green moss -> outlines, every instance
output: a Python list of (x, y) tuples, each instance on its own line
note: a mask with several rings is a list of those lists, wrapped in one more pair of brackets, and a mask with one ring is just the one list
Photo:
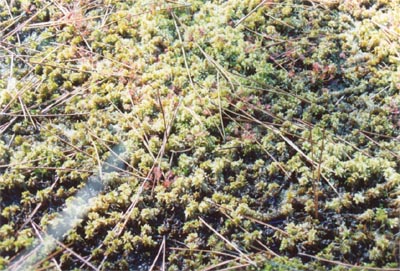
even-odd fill
[[(18, 25), (14, 18), (29, 24), (4, 40), (16, 45), (7, 48), (5, 62), (1, 64), (0, 93), (1, 116), (0, 177), (1, 215), (5, 222), (0, 231), (0, 269), (5, 268), (9, 260), (33, 242), (32, 223), (25, 224), (34, 209), (32, 220), (44, 228), (52, 224), (57, 212), (83, 187), (99, 175), (100, 195), (92, 191), (89, 211), (76, 228), (67, 233), (63, 241), (83, 257), (91, 257), (90, 263), (108, 270), (149, 269), (162, 245), (166, 245), (166, 264), (169, 270), (192, 270), (205, 269), (230, 259), (222, 268), (236, 268), (250, 259), (257, 263), (244, 268), (250, 270), (340, 270), (344, 268), (297, 255), (299, 251), (334, 261), (367, 266), (395, 266), (398, 224), (398, 166), (399, 106), (398, 37), (397, 32), (399, 1), (323, 1), (309, 5), (303, 1), (291, 0), (259, 6), (257, 1), (189, 1), (187, 7), (173, 2), (117, 1), (95, 5), (62, 1), (55, 5), (47, 1), (16, 1), (9, 7), (13, 17), (6, 12), (0, 13), (0, 22), (5, 36)], [(54, 254), (62, 269), (80, 269), (82, 263), (71, 256)], [(127, 151), (117, 151), (123, 170), (107, 165), (114, 156), (111, 150), (121, 142)], [(29, 9), (34, 6), (40, 13), (30, 21)], [(51, 268), (52, 260), (47, 259), (36, 268)], [(238, 248), (243, 254), (237, 262), (225, 254), (238, 254)], [(267, 247), (282, 257), (274, 257), (265, 252)], [(74, 20), (82, 15), (85, 23)], [(1, 2), (0, 10), (9, 10)]]

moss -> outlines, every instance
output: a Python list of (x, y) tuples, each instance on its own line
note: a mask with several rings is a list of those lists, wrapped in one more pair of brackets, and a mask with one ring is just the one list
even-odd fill
[[(1, 64), (0, 91), (1, 116), (0, 175), (1, 214), (5, 224), (0, 231), (4, 238), (0, 245), (0, 269), (6, 266), (11, 258), (33, 242), (33, 226), (24, 222), (31, 219), (44, 228), (51, 225), (58, 212), (99, 175), (98, 187), (90, 192), (89, 210), (77, 227), (68, 232), (63, 240), (82, 257), (91, 257), (91, 264), (110, 270), (149, 269), (162, 246), (166, 246), (166, 264), (169, 270), (189, 270), (206, 269), (221, 263), (221, 268), (236, 268), (250, 259), (257, 264), (243, 269), (252, 270), (339, 270), (343, 268), (300, 255), (299, 251), (334, 261), (366, 266), (395, 266), (398, 223), (398, 135), (399, 87), (397, 30), (399, 1), (319, 1), (318, 5), (290, 0), (258, 6), (258, 1), (189, 1), (189, 5), (140, 1), (111, 1), (97, 5), (60, 1), (56, 7), (47, 1), (15, 1), (10, 9), (14, 17), (5, 12), (0, 14), (4, 35), (15, 29), (13, 18), (29, 21), (33, 6), (40, 12), (28, 25), (6, 39), (15, 44), (5, 53), (19, 57), (9, 57)], [(82, 263), (71, 256), (54, 254), (54, 258), (63, 269), (80, 269)], [(237, 262), (227, 254), (238, 254), (237, 248), (244, 254)], [(126, 151), (116, 149), (118, 159), (112, 152), (120, 142)], [(47, 259), (38, 268), (51, 267), (52, 261)], [(282, 257), (275, 257), (265, 252), (267, 247)]]

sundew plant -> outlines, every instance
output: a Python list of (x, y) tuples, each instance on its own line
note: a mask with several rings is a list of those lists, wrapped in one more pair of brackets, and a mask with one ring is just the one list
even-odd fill
[(400, 0), (375, 0), (190, 0), (130, 1), (108, 0), (0, 0), (0, 270), (368, 270), (400, 270)]

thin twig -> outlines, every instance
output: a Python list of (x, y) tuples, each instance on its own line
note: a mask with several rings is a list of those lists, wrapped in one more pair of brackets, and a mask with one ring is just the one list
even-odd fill
[(219, 77), (219, 73), (217, 73), (217, 82), (218, 100), (220, 121), (222, 132), (222, 136), (224, 143), (226, 140), (226, 135), (224, 125), (222, 114), (222, 108), (221, 95), (220, 84)]
[(243, 17), (234, 25), (234, 29), (235, 28), (239, 25), (244, 21), (258, 9), (268, 1), (269, 0), (263, 0), (263, 1), (259, 3), (256, 7)]
[(160, 257), (161, 253), (163, 250), (165, 246), (165, 235), (162, 242), (160, 245), (159, 251), (158, 252), (152, 264), (149, 269), (149, 271), (152, 271), (156, 264), (159, 257)]
[(171, 10), (171, 14), (174, 20), (174, 24), (177, 32), (178, 34), (179, 39), (181, 43), (181, 48), (184, 60), (184, 62), (188, 75), (190, 83), (193, 89), (195, 88), (194, 85), (192, 78), (187, 60), (187, 57), (184, 49), (184, 45), (183, 40), (181, 36), (179, 28), (177, 23), (178, 19), (174, 12), (172, 11)]
[[(96, 271), (100, 271), (98, 269), (87, 260), (85, 259), (70, 248), (58, 240), (54, 238), (53, 239), (51, 235), (47, 235), (49, 236), (45, 236), (51, 238), (60, 246), (65, 250), (71, 254), (78, 259), (87, 266), (91, 268)], [(32, 222), (31, 223), (37, 227), (43, 232), (43, 231), (36, 223)]]
[(251, 265), (256, 266), (256, 263), (252, 260), (250, 259), (248, 255), (244, 254), (238, 247), (223, 236), (213, 228), (206, 222), (200, 217), (199, 216), (199, 220), (212, 231), (219, 237), (224, 241), (231, 247), (235, 250), (251, 264)]
[[(253, 221), (257, 223), (268, 227), (274, 230), (279, 232), (283, 235), (285, 236), (289, 236), (289, 234), (283, 230), (279, 228), (273, 226), (267, 223), (256, 219), (247, 215), (242, 215), (242, 217), (246, 218)], [(226, 206), (223, 206), (217, 203), (210, 199), (209, 202), (217, 206), (222, 209), (227, 210), (231, 212), (233, 212), (234, 211)]]
[(374, 267), (362, 266), (358, 266), (333, 260), (326, 259), (318, 256), (314, 256), (309, 254), (303, 253), (298, 253), (299, 256), (309, 257), (310, 258), (327, 263), (342, 266), (349, 268), (351, 268), (353, 271), (354, 269), (361, 270), (380, 271), (399, 271), (399, 268), (384, 268)]
[[(210, 271), (217, 268), (221, 268), (220, 267), (236, 261), (239, 261), (240, 259), (239, 257), (235, 257), (237, 258), (227, 260), (219, 263), (217, 264), (212, 265), (200, 270), (201, 271)], [(220, 270), (222, 269), (217, 269)]]
[[(198, 43), (195, 43), (198, 48), (209, 62), (213, 65), (214, 65), (216, 69), (220, 72), (227, 81), (229, 83), (231, 90), (233, 90), (235, 89), (235, 85), (230, 77), (228, 72), (217, 62), (209, 55), (206, 53)], [(238, 81), (234, 80), (236, 81), (236, 85), (241, 85)]]
[[(40, 202), (30, 214), (28, 218), (24, 220), (26, 221), (24, 223), (20, 228), (19, 226), (18, 232), (22, 230), (32, 219), (42, 205), (42, 202)], [(55, 180), (50, 187), (50, 191), (49, 192), (53, 190), (56, 184), (58, 183), (59, 177), (57, 176)]]
[(324, 128), (323, 133), (322, 144), (320, 148), (320, 153), (317, 170), (317, 177), (316, 182), (314, 188), (314, 200), (315, 214), (315, 218), (318, 219), (319, 203), (318, 196), (319, 191), (318, 186), (320, 182), (321, 176), (321, 167), (323, 156), (324, 149), (325, 143), (325, 130)]
[(40, 14), (47, 8), (51, 5), (52, 5), (52, 3), (48, 3), (48, 4), (44, 6), (44, 7), (39, 10), (25, 21), (20, 24), (12, 31), (11, 31), (2, 37), (0, 37), (4, 40), (11, 36), (20, 31), (29, 24), (29, 22), (36, 18), (39, 14)]
[(162, 269), (160, 270), (165, 271), (166, 269), (166, 237), (164, 234), (163, 239), (163, 244), (164, 242), (163, 251), (162, 267)]
[(170, 247), (169, 249), (173, 250), (186, 251), (190, 251), (203, 252), (215, 254), (221, 256), (229, 257), (233, 258), (237, 258), (238, 256), (239, 255), (232, 254), (225, 252), (223, 252), (215, 250), (196, 249), (190, 248), (190, 249), (188, 248)]
[[(44, 240), (36, 226), (37, 225), (33, 222), (31, 222), (32, 227), (34, 230), (36, 234), (40, 240), (43, 245), (44, 241)], [(54, 264), (57, 268), (57, 269), (61, 271), (61, 269), (59, 265), (55, 259), (53, 257), (52, 260)]]

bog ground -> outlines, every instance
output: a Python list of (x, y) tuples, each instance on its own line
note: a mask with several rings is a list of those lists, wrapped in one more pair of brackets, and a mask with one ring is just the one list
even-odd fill
[(159, 1), (68, 1), (2, 0), (0, 8), (0, 269), (17, 270), (349, 270), (399, 270), (400, 144), (400, 1), (367, 0)]

